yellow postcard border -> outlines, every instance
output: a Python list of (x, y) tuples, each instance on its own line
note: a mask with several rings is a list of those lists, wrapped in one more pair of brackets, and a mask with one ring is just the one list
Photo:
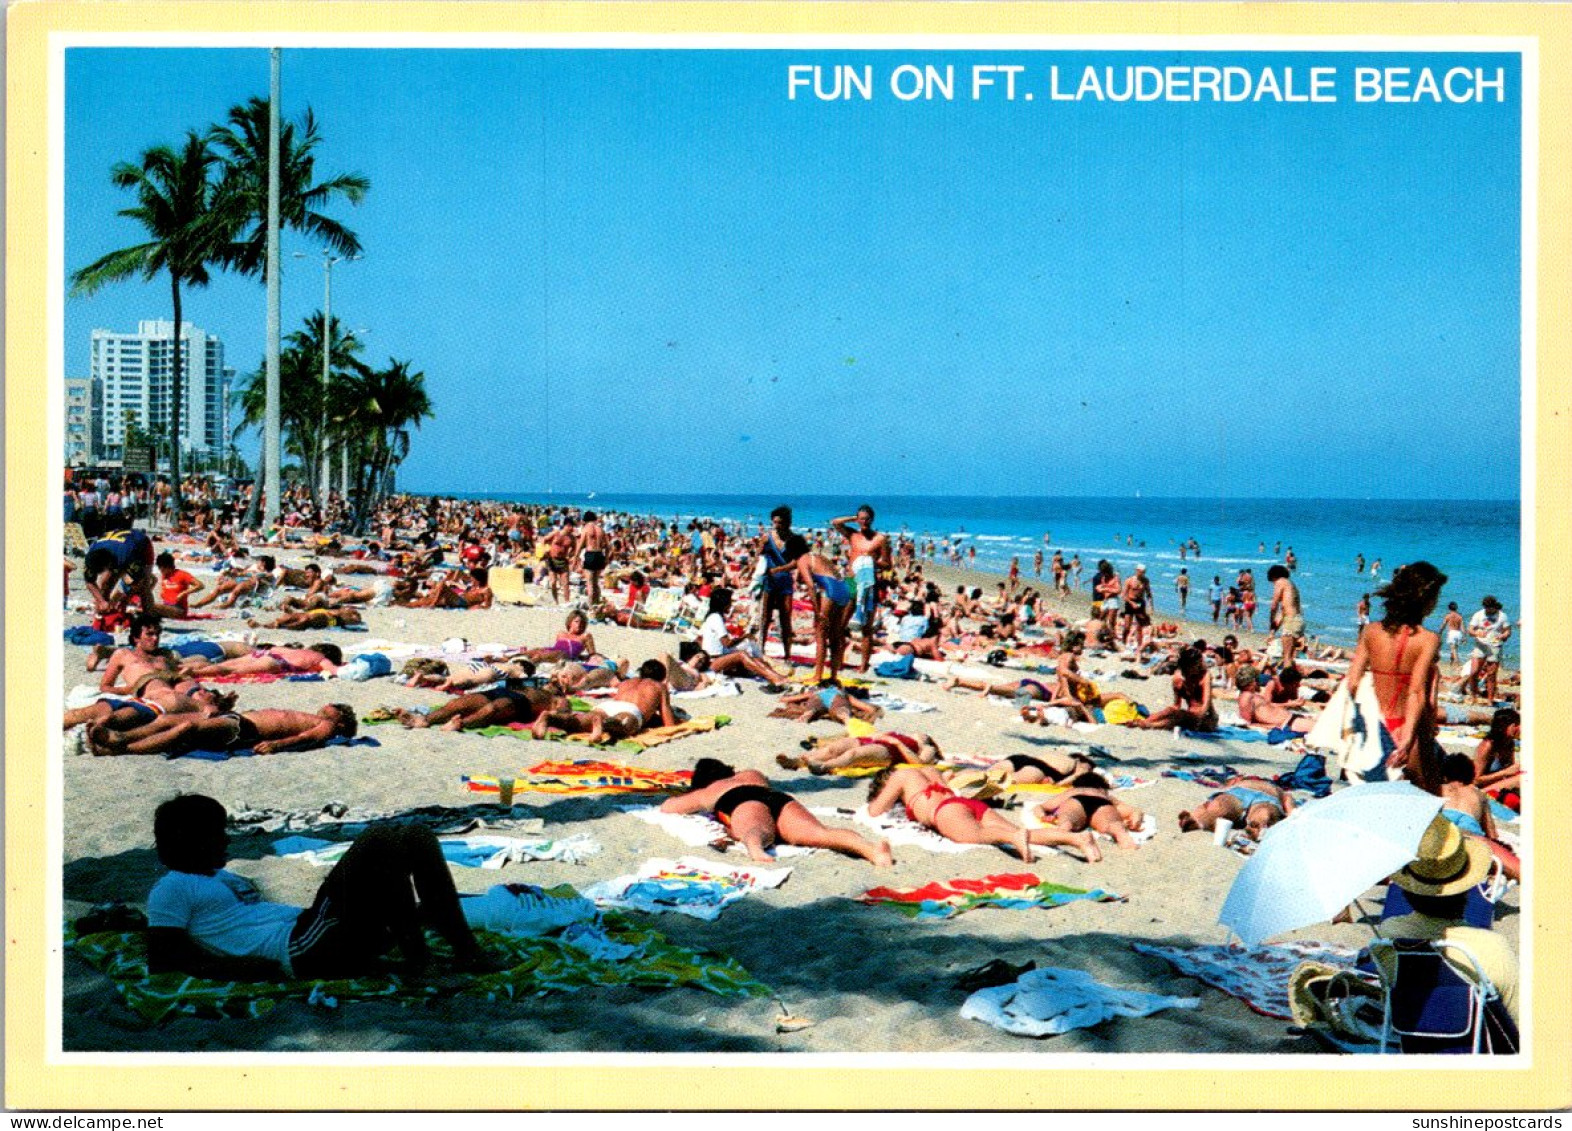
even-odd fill
[[(598, 1067), (517, 1067), (499, 1100), (497, 1067), (402, 1062), (343, 1066), (251, 1062), (51, 1063), (44, 1024), (45, 967), (60, 932), (46, 923), (48, 722), (28, 707), (44, 702), (49, 668), (29, 661), (45, 649), (43, 620), (29, 604), (38, 590), (36, 538), (55, 499), (56, 471), (49, 466), (48, 409), (37, 376), (48, 372), (48, 37), (53, 33), (278, 32), (309, 35), (362, 32), (372, 24), (396, 33), (881, 34), (1516, 37), (1538, 41), (1540, 82), (1537, 271), (1537, 405), (1533, 406), (1538, 461), (1525, 475), (1525, 506), (1533, 499), (1537, 561), (1526, 645), (1536, 672), (1558, 672), (1570, 651), (1549, 627), (1572, 623), (1559, 563), (1567, 560), (1571, 407), (1564, 383), (1572, 360), (1572, 148), (1564, 127), (1572, 118), (1572, 6), (1511, 4), (638, 3), (90, 3), (65, 1), (20, 3), (7, 12), (6, 458), (6, 894), (5, 1106), (32, 1109), (427, 1109), (456, 1107), (701, 1109), (707, 1106), (833, 1109), (923, 1107), (1050, 1109), (1062, 1103), (1065, 1062), (1044, 1056), (1041, 1068), (819, 1067), (782, 1055), (779, 1066), (706, 1067), (706, 1088), (693, 1088), (691, 1060)], [(1216, 1109), (1230, 1108), (1436, 1110), (1540, 1110), (1572, 1105), (1572, 1023), (1557, 992), (1572, 984), (1568, 937), (1572, 916), (1572, 870), (1549, 867), (1566, 849), (1550, 832), (1572, 815), (1572, 761), (1566, 696), (1547, 680), (1528, 688), (1535, 746), (1537, 814), (1528, 856), (1542, 863), (1535, 885), (1533, 1063), (1529, 1068), (1462, 1072), (1334, 1063), (1284, 1068), (1232, 1061), (1147, 1070), (1138, 1057), (1119, 1067), (1118, 1086), (1076, 1091), (1077, 1107)], [(1110, 1071), (1074, 1063), (1077, 1075)]]

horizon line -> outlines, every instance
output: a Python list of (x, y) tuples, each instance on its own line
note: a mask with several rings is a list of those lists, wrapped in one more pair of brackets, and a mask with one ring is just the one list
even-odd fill
[[(1032, 500), (1055, 499), (1143, 501), (1293, 502), (1298, 501), (1338, 502), (1417, 502), (1507, 504), (1521, 506), (1521, 497), (1467, 498), (1462, 497), (1267, 495), (1153, 495), (1065, 493), (1048, 495), (1028, 494), (963, 494), (947, 493), (891, 494), (874, 491), (861, 494), (882, 499)], [(789, 497), (800, 499), (838, 499), (852, 496), (852, 491), (808, 494), (769, 490), (729, 493), (714, 492), (597, 490), (593, 492), (536, 490), (460, 492), (408, 488), (400, 493), (424, 496), (441, 496), (469, 499), (490, 499), (505, 494), (566, 502), (573, 499), (605, 496), (627, 498), (751, 499), (770, 496)]]

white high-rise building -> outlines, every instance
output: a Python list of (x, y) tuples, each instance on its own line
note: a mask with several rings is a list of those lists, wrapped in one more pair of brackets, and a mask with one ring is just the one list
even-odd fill
[(67, 467), (97, 463), (99, 444), (98, 428), (101, 416), (101, 390), (99, 383), (89, 378), (65, 378), (65, 416), (64, 459)]
[[(102, 386), (102, 406), (100, 438), (102, 455), (118, 454), (124, 442), (128, 417), (166, 446), (171, 412), (171, 322), (167, 320), (140, 321), (134, 335), (96, 328), (91, 335), (90, 377)], [(227, 446), (228, 380), (234, 370), (225, 370), (222, 340), (184, 321), (181, 328), (182, 374), (181, 447), (183, 453), (219, 454)]]

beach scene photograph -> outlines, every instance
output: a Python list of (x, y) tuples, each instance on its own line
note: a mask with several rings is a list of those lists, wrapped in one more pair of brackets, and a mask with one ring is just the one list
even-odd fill
[(58, 651), (47, 669), (56, 1049), (74, 1054), (410, 1054), (706, 1054), (706, 1063), (1070, 1066), (1091, 1055), (1203, 1068), (1240, 1055), (1320, 1068), (1529, 1054), (1534, 736), (1524, 727), (1534, 534), (1524, 280), (1525, 57), (1501, 46), (965, 40), (805, 37), (796, 41), (598, 41), (69, 43), (60, 53), (53, 354), (47, 387), (64, 586), (36, 611)]

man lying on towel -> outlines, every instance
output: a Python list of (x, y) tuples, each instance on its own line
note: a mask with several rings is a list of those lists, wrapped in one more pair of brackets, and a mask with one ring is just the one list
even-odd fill
[(116, 732), (104, 727), (94, 727), (90, 736), (95, 754), (106, 755), (165, 754), (175, 756), (197, 750), (249, 751), (262, 755), (288, 750), (316, 749), (335, 737), (354, 738), (359, 724), (352, 708), (343, 704), (327, 704), (314, 713), (282, 709), (261, 709), (243, 713), (227, 712), (204, 715), (163, 715), (140, 727)]
[(596, 744), (628, 738), (638, 733), (657, 716), (661, 727), (675, 726), (677, 721), (671, 706), (665, 666), (657, 660), (647, 660), (641, 665), (635, 678), (623, 680), (617, 686), (611, 698), (599, 701), (595, 709), (590, 711), (555, 711), (543, 713), (535, 719), (531, 732), (536, 739), (546, 738), (550, 734), (587, 734), (591, 743)]

